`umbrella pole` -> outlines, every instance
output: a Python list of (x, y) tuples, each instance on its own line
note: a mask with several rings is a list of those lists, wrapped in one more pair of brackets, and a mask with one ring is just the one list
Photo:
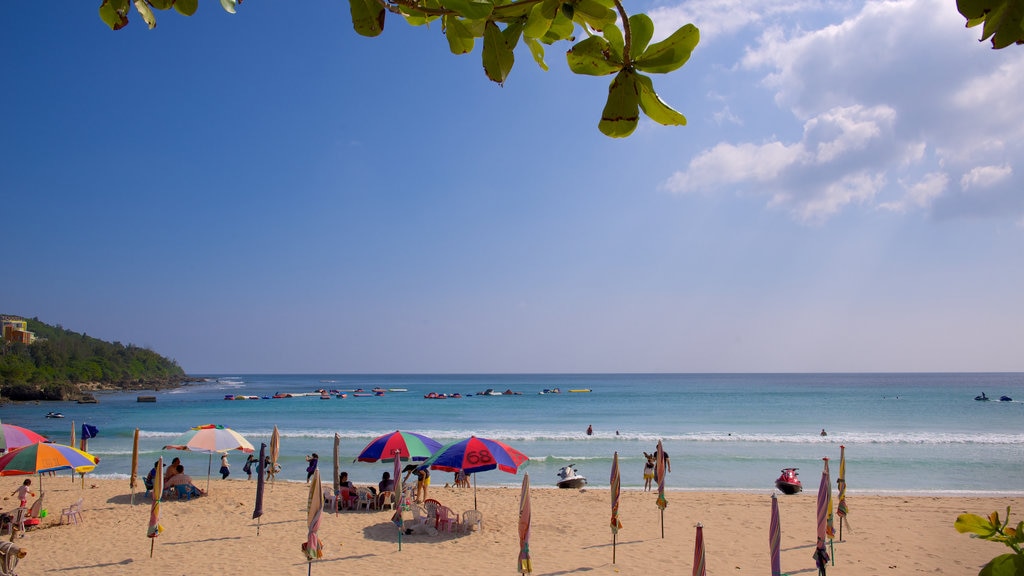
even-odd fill
[(664, 509), (662, 509), (660, 513), (661, 517), (661, 538), (664, 539)]
[(613, 533), (613, 562), (611, 563), (615, 564), (616, 562), (616, 545), (617, 535)]
[(212, 457), (213, 453), (211, 452), (209, 457), (208, 468), (207, 494), (209, 494), (210, 490), (210, 479), (212, 468)]
[(474, 510), (477, 510), (477, 482), (475, 476), (475, 472), (473, 481), (474, 487)]
[(842, 534), (843, 528), (843, 518), (841, 515), (839, 523), (840, 524), (839, 533), (839, 539), (841, 543), (843, 540)]
[(834, 567), (834, 548), (833, 539), (829, 538), (830, 555), (831, 563)]
[(155, 538), (151, 538), (151, 545), (150, 556), (152, 559), (153, 555), (155, 542)]

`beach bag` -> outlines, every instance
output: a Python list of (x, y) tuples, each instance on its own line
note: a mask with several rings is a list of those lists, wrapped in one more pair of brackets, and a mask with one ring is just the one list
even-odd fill
[(316, 464), (311, 464), (306, 468), (307, 473), (313, 473), (316, 469)]

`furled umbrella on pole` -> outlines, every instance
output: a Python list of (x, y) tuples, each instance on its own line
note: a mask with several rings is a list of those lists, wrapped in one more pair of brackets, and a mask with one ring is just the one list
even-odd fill
[(72, 420), (71, 425), (70, 437), (68, 445), (73, 447), (77, 445), (76, 432), (76, 427), (75, 422), (76, 421)]
[(269, 447), (270, 455), (270, 465), (266, 472), (269, 480), (274, 481), (276, 477), (280, 447), (280, 433), (277, 426), (275, 425), (272, 433)]
[(392, 521), (396, 524), (398, 537), (398, 550), (401, 551), (402, 547), (402, 538), (404, 530), (403, 506), (403, 490), (401, 472), (401, 462), (396, 449), (396, 457), (392, 459), (394, 464), (393, 471), (393, 490), (394, 500)]
[(666, 465), (664, 452), (661, 439), (658, 441), (656, 452), (656, 456), (655, 473), (658, 484), (658, 492), (657, 505), (661, 513), (661, 537), (664, 538), (664, 512), (667, 505), (667, 499), (665, 495)]
[(209, 457), (207, 489), (208, 494), (210, 487), (210, 476), (212, 469), (212, 457), (214, 453), (220, 453), (235, 450), (245, 453), (254, 453), (254, 448), (251, 443), (235, 431), (220, 425), (209, 424), (194, 427), (174, 440), (171, 444), (164, 446), (163, 450), (181, 450), (208, 453)]
[(334, 513), (337, 514), (339, 508), (340, 486), (340, 461), (339, 457), (340, 447), (340, 435), (336, 432), (334, 435), (333, 450), (333, 465), (332, 469), (333, 477), (332, 488), (334, 497), (333, 500), (335, 504)]
[[(98, 427), (85, 423), (83, 423), (81, 427), (81, 436), (79, 450), (86, 453), (88, 450), (88, 440), (94, 437), (98, 434)], [(80, 473), (82, 485), (83, 490), (84, 488), (84, 472)]]
[[(428, 459), (418, 466), (418, 468), (428, 468), (451, 472), (462, 471), (466, 474), (473, 474), (477, 472), (497, 469), (516, 475), (519, 466), (529, 460), (525, 454), (499, 441), (473, 436), (467, 439), (453, 442), (440, 448)], [(476, 483), (474, 475), (474, 509), (477, 509)]]
[(147, 533), (147, 537), (150, 538), (151, 546), (150, 556), (152, 559), (154, 548), (155, 538), (162, 534), (163, 528), (160, 524), (160, 504), (162, 499), (163, 487), (163, 462), (162, 457), (160, 457), (155, 468), (158, 472), (154, 475), (153, 482), (153, 499)]
[(518, 566), (518, 572), (522, 574), (532, 573), (532, 561), (530, 556), (529, 543), (532, 511), (531, 508), (530, 485), (528, 473), (524, 473), (521, 491), (518, 528), (520, 547), (517, 566)]
[(706, 571), (705, 548), (703, 533), (703, 525), (700, 523), (696, 523), (696, 532), (692, 576), (706, 576)]
[(258, 520), (257, 529), (257, 536), (259, 536), (261, 524), (261, 518), (263, 514), (263, 503), (265, 483), (265, 476), (264, 472), (267, 443), (261, 443), (259, 458), (257, 465), (257, 479), (254, 510), (252, 517)]
[(311, 574), (311, 566), (313, 561), (322, 558), (323, 544), (318, 535), (324, 503), (319, 470), (318, 468), (312, 475), (308, 500), (307, 517), (307, 539), (302, 545), (308, 564), (307, 574)]
[(846, 501), (846, 490), (847, 486), (845, 478), (845, 446), (840, 445), (841, 455), (839, 471), (839, 476), (837, 480), (838, 498), (836, 513), (839, 517), (839, 539), (841, 543), (843, 540), (842, 536), (843, 528), (848, 511), (848, 507)]
[(770, 522), (769, 529), (769, 540), (771, 571), (771, 576), (783, 576), (781, 572), (781, 530), (779, 514), (778, 503), (776, 495), (773, 492), (772, 496)]
[(131, 465), (130, 472), (130, 480), (131, 504), (134, 505), (135, 491), (137, 486), (138, 476), (139, 439), (139, 429), (135, 428), (133, 436), (133, 444)]
[(92, 455), (81, 451), (74, 447), (50, 443), (34, 443), (4, 454), (0, 459), (0, 476), (40, 474), (40, 490), (42, 490), (42, 474), (67, 469), (71, 470), (73, 474), (91, 472), (100, 460)]
[(813, 556), (820, 576), (826, 576), (826, 568), (830, 559), (825, 540), (828, 536), (828, 520), (830, 513), (831, 485), (828, 467), (828, 458), (824, 458), (825, 463), (817, 495), (817, 539)]
[(618, 455), (615, 451), (613, 458), (610, 479), (611, 507), (611, 517), (610, 526), (613, 538), (613, 565), (616, 561), (616, 552), (617, 534), (622, 525), (619, 519), (619, 510), (621, 491), (621, 479), (619, 467)]

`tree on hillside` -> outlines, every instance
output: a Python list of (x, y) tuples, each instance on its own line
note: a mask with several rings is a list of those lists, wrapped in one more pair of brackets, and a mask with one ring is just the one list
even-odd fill
[[(544, 47), (562, 41), (575, 42), (567, 53), (568, 64), (573, 73), (598, 76), (614, 75), (598, 127), (601, 132), (612, 137), (626, 137), (635, 130), (641, 111), (654, 121), (664, 125), (686, 125), (686, 117), (664, 103), (655, 91), (650, 75), (673, 72), (685, 64), (699, 41), (699, 30), (692, 24), (684, 25), (664, 40), (651, 44), (655, 26), (650, 17), (642, 13), (628, 16), (620, 0), (349, 0), (352, 23), (357, 34), (372, 37), (382, 34), (387, 13), (401, 16), (409, 25), (418, 26), (439, 21), (452, 53), (458, 55), (472, 52), (478, 39), (482, 40), (482, 60), (485, 76), (501, 85), (510, 75), (515, 59), (514, 50), (521, 40), (527, 46), (534, 60), (542, 69), (547, 70)], [(195, 14), (199, 0), (101, 0), (99, 17), (115, 31), (127, 25), (132, 6), (151, 29), (157, 25), (154, 10), (174, 10), (186, 16)], [(222, 8), (233, 14), (241, 0), (220, 0)], [(587, 36), (576, 43), (577, 26)]]

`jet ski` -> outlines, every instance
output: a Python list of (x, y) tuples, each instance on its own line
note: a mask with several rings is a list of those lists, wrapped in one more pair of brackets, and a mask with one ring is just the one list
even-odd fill
[(46, 414), (46, 418), (55, 418), (59, 419), (65, 417), (62, 413), (58, 412), (49, 412)]
[(988, 401), (990, 400), (986, 395), (984, 392), (980, 395), (979, 396), (975, 396), (974, 400), (977, 401)]
[(1003, 402), (1012, 402), (1012, 398), (1004, 395), (1000, 397), (1000, 401)]
[(785, 494), (795, 494), (802, 491), (802, 485), (798, 477), (797, 468), (785, 468), (781, 470), (781, 475), (775, 482), (776, 488)]
[(578, 473), (575, 469), (573, 464), (569, 464), (559, 469), (558, 475), (560, 479), (557, 483), (557, 488), (572, 489), (579, 489), (584, 487), (587, 483), (586, 478)]

